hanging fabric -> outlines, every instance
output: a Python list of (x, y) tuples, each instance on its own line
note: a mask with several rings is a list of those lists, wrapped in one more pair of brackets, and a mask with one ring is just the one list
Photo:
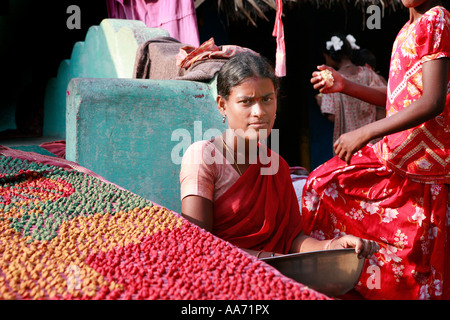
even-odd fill
[(276, 0), (277, 7), (276, 18), (273, 32), (272, 36), (276, 37), (277, 48), (276, 49), (276, 61), (275, 74), (279, 77), (286, 76), (286, 55), (284, 35), (284, 28), (281, 17), (282, 17), (282, 0)]
[(200, 44), (194, 0), (163, 0), (165, 1), (155, 0), (151, 1), (147, 0), (106, 0), (108, 14), (108, 18), (138, 20), (143, 21), (148, 27), (155, 28), (161, 28), (169, 32), (170, 36), (178, 40), (183, 43), (189, 44), (198, 47)]

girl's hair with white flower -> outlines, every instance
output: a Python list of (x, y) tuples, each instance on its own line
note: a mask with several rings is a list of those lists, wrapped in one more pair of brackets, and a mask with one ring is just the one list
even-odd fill
[(346, 57), (352, 60), (356, 52), (361, 48), (357, 45), (355, 37), (352, 34), (345, 35), (341, 33), (334, 33), (324, 42), (323, 51), (325, 53), (333, 60), (339, 63), (345, 57)]

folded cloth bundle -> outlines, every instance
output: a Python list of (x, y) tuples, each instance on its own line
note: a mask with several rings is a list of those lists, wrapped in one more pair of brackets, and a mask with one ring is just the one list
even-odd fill
[(184, 44), (173, 38), (169, 37), (158, 37), (141, 44), (138, 49), (135, 62), (133, 78), (152, 79), (168, 79), (175, 80), (210, 81), (228, 59), (240, 52), (255, 52), (250, 49), (232, 45), (216, 46), (212, 37), (197, 48)]
[(174, 38), (168, 37), (159, 37), (148, 40), (140, 45), (137, 50), (135, 63), (134, 67), (133, 78), (144, 79), (171, 79), (180, 75), (180, 69), (176, 64), (176, 56), (180, 49), (184, 45)]
[(176, 64), (181, 67), (187, 69), (192, 66), (196, 62), (201, 60), (214, 59), (226, 59), (230, 58), (238, 53), (243, 52), (253, 52), (254, 54), (258, 54), (250, 49), (234, 45), (228, 45), (218, 46), (214, 44), (214, 38), (210, 38), (209, 40), (205, 42), (197, 48), (190, 46), (185, 46), (181, 48), (179, 53), (176, 58), (177, 58)]

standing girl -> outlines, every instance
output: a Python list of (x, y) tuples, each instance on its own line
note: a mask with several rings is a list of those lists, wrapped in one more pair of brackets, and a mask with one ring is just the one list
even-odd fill
[[(303, 216), (306, 233), (318, 238), (349, 233), (377, 241), (382, 249), (370, 260), (372, 273), (364, 273), (357, 288), (363, 297), (377, 299), (450, 299), (450, 246), (449, 239), (450, 201), (449, 197), (450, 169), (450, 98), (449, 94), (450, 14), (437, 0), (402, 0), (403, 4), (410, 10), (410, 19), (400, 31), (393, 45), (387, 93), (350, 82), (333, 70), (334, 84), (327, 89), (319, 71), (315, 72), (311, 81), (320, 92), (343, 92), (376, 104), (387, 97), (386, 118), (342, 135), (333, 145), (337, 156), (324, 164), (311, 173), (304, 190), (303, 201)], [(381, 141), (374, 145), (367, 145), (368, 141), (383, 136)]]
[[(357, 98), (338, 92), (335, 93), (321, 94), (320, 108), (322, 113), (329, 121), (334, 123), (333, 143), (342, 134), (348, 132), (385, 117), (384, 101), (383, 107), (373, 105)], [(344, 36), (338, 33), (331, 37), (330, 41), (326, 42), (323, 49), (323, 54), (326, 65), (336, 69), (340, 75), (353, 82), (369, 86), (386, 88), (379, 75), (375, 73), (372, 69), (366, 66), (358, 66), (353, 63), (351, 58), (359, 48), (356, 44), (356, 41), (352, 35)], [(370, 142), (376, 143), (377, 139)]]

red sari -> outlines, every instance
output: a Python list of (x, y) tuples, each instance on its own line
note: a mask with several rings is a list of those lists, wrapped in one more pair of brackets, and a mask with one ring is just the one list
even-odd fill
[(268, 175), (261, 174), (261, 169), (270, 167), (259, 162), (251, 165), (242, 175), (227, 191), (214, 202), (214, 219), (213, 234), (239, 247), (248, 249), (270, 251), (281, 253), (288, 253), (293, 240), (302, 230), (302, 222), (297, 199), (293, 186), (288, 165), (279, 155), (279, 166), (276, 173)]
[[(356, 289), (364, 297), (370, 299), (450, 299), (449, 233), (450, 209), (449, 182), (450, 140), (450, 100), (447, 94), (447, 103), (442, 114), (414, 128), (385, 137), (374, 146), (367, 146), (353, 155), (350, 166), (336, 157), (320, 166), (310, 174), (303, 195), (303, 220), (305, 233), (319, 239), (324, 239), (345, 234), (349, 234), (377, 241), (381, 249), (368, 261)], [(434, 7), (412, 24), (408, 22), (399, 33), (393, 47), (388, 87), (387, 116), (391, 115), (401, 110), (422, 96), (422, 64), (429, 60), (450, 56), (449, 14), (443, 7)]]

